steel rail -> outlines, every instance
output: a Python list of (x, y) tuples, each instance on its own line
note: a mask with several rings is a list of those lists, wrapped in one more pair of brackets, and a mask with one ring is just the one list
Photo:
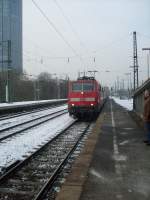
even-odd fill
[(10, 126), (6, 128), (0, 129), (0, 133), (6, 131), (10, 130), (11, 129), (15, 128), (19, 126), (24, 125), (31, 122), (44, 118), (52, 115), (66, 110), (68, 109), (63, 109), (58, 111), (57, 111), (53, 113), (47, 114), (33, 119), (25, 121), (26, 122), (22, 122), (18, 124), (11, 126)]
[(37, 151), (34, 152), (29, 156), (25, 159), (21, 161), (17, 160), (19, 161), (16, 161), (16, 165), (15, 165), (11, 168), (5, 173), (1, 176), (0, 177), (0, 185), (1, 185), (8, 180), (10, 176), (18, 170), (20, 169), (27, 164), (28, 164), (29, 161), (41, 151), (54, 141), (61, 135), (65, 132), (77, 122), (77, 120), (73, 122), (67, 127), (63, 130), (57, 135), (49, 141), (44, 145), (40, 147)]
[[(7, 139), (8, 138), (9, 138), (23, 132), (24, 131), (28, 130), (39, 125), (44, 123), (48, 121), (56, 118), (67, 113), (68, 111), (65, 112), (66, 108), (65, 110), (58, 111), (58, 112), (49, 114), (50, 118), (46, 119), (45, 120), (29, 126), (21, 129), (18, 131), (16, 131), (5, 136), (1, 138), (0, 137), (0, 142), (1, 142)], [(29, 123), (25, 123), (18, 125), (20, 126), (30, 123), (37, 120), (42, 119), (40, 118), (36, 119), (33, 120), (27, 122)], [(51, 116), (54, 115), (58, 113), (59, 113), (61, 114), (59, 114), (55, 116)], [(47, 117), (49, 116), (44, 116), (43, 118)], [(59, 112), (63, 112), (64, 113), (61, 113)], [(10, 131), (10, 128), (9, 129)]]
[(9, 116), (10, 115), (0, 116), (0, 121), (2, 121), (8, 119), (14, 118), (17, 117), (15, 118), (22, 116), (27, 115), (38, 112), (50, 109), (56, 108), (67, 104), (61, 104), (63, 105), (52, 106), (45, 108), (35, 109), (31, 111), (26, 111), (20, 112), (17, 114), (12, 114)]
[(33, 200), (42, 200), (44, 195), (45, 195), (48, 190), (50, 190), (50, 189), (53, 185), (54, 182), (57, 178), (60, 172), (63, 168), (63, 167), (73, 153), (81, 140), (89, 128), (90, 126), (90, 124), (88, 124), (84, 131), (83, 131), (81, 135), (78, 139), (74, 146), (72, 148), (68, 153), (64, 160), (63, 160), (57, 168), (49, 179), (45, 184), (38, 194), (37, 195)]

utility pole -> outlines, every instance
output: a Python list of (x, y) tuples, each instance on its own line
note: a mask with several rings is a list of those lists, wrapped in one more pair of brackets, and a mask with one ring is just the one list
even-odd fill
[(129, 76), (127, 76), (131, 73), (125, 73), (125, 74), (127, 77), (127, 87), (128, 91), (130, 87), (129, 84), (130, 86), (129, 81)]
[(57, 99), (60, 99), (60, 78), (56, 77), (57, 90)]
[(2, 59), (2, 63), (1, 67), (2, 65), (1, 72), (1, 100), (3, 103), (4, 99), (4, 79), (3, 64), (3, 52), (4, 54), (3, 49), (3, 34), (4, 20), (4, 4), (3, 0), (2, 1), (2, 5), (1, 3), (2, 7), (1, 13), (3, 14), (1, 14), (2, 18), (1, 17), (2, 27), (1, 25), (2, 31), (2, 38), (1, 36), (2, 43), (1, 41), (2, 53), (1, 55)]
[(133, 32), (133, 68), (134, 72), (133, 70), (134, 74), (133, 72), (134, 76), (134, 92), (135, 90), (138, 86), (139, 84), (138, 69), (139, 65), (138, 67), (138, 62), (137, 47), (137, 43), (136, 32)]
[(8, 59), (7, 72), (6, 70), (7, 75), (6, 80), (7, 78), (6, 83), (6, 102), (10, 102), (11, 100), (11, 90), (10, 86), (11, 88), (10, 79), (11, 65), (11, 40), (8, 40), (7, 49), (8, 47)]
[(37, 100), (40, 100), (40, 86), (38, 78), (37, 81)]
[(148, 72), (148, 80), (149, 78), (149, 54), (147, 54), (147, 60)]
[(122, 89), (124, 90), (125, 89), (124, 84), (124, 79), (122, 79)]
[(115, 80), (115, 94), (116, 96), (117, 88), (117, 82)]
[(10, 86), (11, 88), (10, 79), (10, 71), (12, 71), (11, 66), (11, 40), (6, 40), (8, 41), (4, 41), (0, 42), (0, 46), (1, 44), (3, 50), (4, 44), (5, 42), (7, 45), (6, 44), (7, 48), (7, 60), (3, 60), (3, 57), (1, 62), (0, 60), (0, 63), (5, 64), (3, 63), (7, 63), (7, 69), (5, 70), (6, 72), (6, 78), (5, 93), (5, 100), (6, 102), (10, 102), (11, 100), (11, 90)]
[(131, 96), (131, 91), (132, 91), (131, 87), (132, 89), (131, 84), (131, 73), (125, 73), (125, 74), (127, 77), (127, 84), (128, 98), (132, 97)]
[(117, 92), (119, 96), (120, 85), (120, 81), (118, 75), (117, 78)]
[(37, 95), (36, 92), (37, 94), (36, 87), (36, 80), (33, 80), (33, 84), (34, 96), (34, 101), (38, 100), (37, 99)]
[(33, 75), (29, 75), (32, 77), (36, 77), (35, 78), (33, 81), (34, 97), (34, 101), (40, 100), (40, 83), (37, 76)]

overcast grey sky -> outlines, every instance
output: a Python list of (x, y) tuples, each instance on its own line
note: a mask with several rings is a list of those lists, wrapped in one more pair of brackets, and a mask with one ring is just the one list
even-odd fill
[[(81, 71), (94, 70), (98, 70), (97, 79), (104, 84), (113, 84), (118, 75), (121, 79), (126, 79), (125, 73), (133, 71), (128, 67), (133, 64), (132, 58), (133, 52), (133, 37), (132, 32), (137, 30), (138, 47), (139, 63), (140, 67), (139, 71), (140, 81), (145, 80), (147, 76), (146, 53), (141, 51), (142, 47), (150, 47), (150, 0), (34, 0), (57, 29), (63, 36), (67, 42), (67, 45), (54, 29), (46, 20), (35, 6), (31, 0), (23, 0), (23, 30), (24, 52), (24, 68), (28, 73), (36, 75), (41, 72), (46, 71), (50, 73), (56, 73), (60, 74), (67, 73), (70, 77), (75, 79), (79, 70)], [(95, 56), (95, 63), (93, 62)], [(104, 72), (108, 70), (111, 72)], [(68, 63), (68, 57), (70, 58)]]

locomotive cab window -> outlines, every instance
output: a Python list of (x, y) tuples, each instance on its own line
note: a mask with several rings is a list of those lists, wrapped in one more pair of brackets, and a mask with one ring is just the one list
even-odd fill
[(80, 83), (73, 83), (72, 86), (72, 90), (75, 91), (82, 91), (82, 84)]
[(72, 86), (72, 91), (93, 91), (94, 89), (94, 83), (73, 83)]
[(92, 83), (83, 83), (83, 91), (93, 91), (94, 89), (94, 84)]

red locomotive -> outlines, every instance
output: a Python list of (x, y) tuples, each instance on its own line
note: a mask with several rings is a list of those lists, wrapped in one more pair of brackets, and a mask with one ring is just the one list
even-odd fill
[(96, 116), (99, 112), (103, 102), (101, 92), (101, 88), (100, 84), (96, 81), (94, 77), (89, 77), (85, 76), (77, 79), (77, 81), (71, 81), (69, 84), (68, 106), (68, 110), (70, 115), (73, 115), (77, 117), (80, 117), (86, 114), (86, 116), (91, 114)]

